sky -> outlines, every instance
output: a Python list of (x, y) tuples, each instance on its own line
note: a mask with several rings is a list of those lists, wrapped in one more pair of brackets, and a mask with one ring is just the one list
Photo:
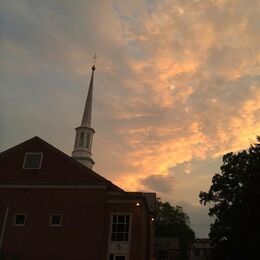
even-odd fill
[(260, 1), (256, 0), (111, 0), (1, 0), (0, 8), (0, 152), (37, 135), (71, 156), (75, 135), (75, 129), (81, 122), (93, 61), (93, 54), (97, 53), (92, 121), (95, 132), (92, 151), (95, 162), (94, 170), (106, 178), (128, 191), (156, 192), (158, 197), (175, 205), (181, 205), (191, 218), (191, 225), (198, 237), (207, 237), (209, 226), (208, 208), (200, 206), (198, 194), (201, 190), (208, 191), (213, 175), (219, 171), (223, 154), (248, 148), (260, 131), (260, 71), (259, 67), (260, 25)]

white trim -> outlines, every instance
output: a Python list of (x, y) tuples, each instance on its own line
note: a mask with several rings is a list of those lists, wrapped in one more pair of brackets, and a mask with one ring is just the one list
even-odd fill
[[(15, 213), (14, 216), (13, 222), (13, 226), (17, 227), (21, 227), (26, 225), (27, 219), (27, 213)], [(20, 215), (25, 216), (24, 223), (22, 224), (16, 224), (16, 217)]]
[[(109, 259), (110, 254), (119, 255), (121, 254), (122, 255), (126, 256), (126, 260), (128, 260), (130, 255), (131, 242), (132, 230), (133, 212), (111, 212), (110, 217), (109, 237), (108, 240), (108, 252), (107, 259)], [(129, 224), (128, 237), (128, 241), (113, 241), (111, 240), (112, 234), (113, 216), (114, 215), (129, 215)], [(116, 252), (109, 250), (111, 249), (111, 245), (115, 245), (116, 244), (123, 244), (127, 245), (127, 252)]]
[[(51, 227), (61, 227), (62, 226), (63, 218), (63, 214), (57, 213), (52, 213), (54, 214), (50, 214), (49, 225)], [(52, 224), (52, 217), (55, 216), (60, 216), (61, 217), (60, 222), (60, 224)]]
[[(24, 156), (23, 166), (23, 169), (28, 170), (32, 169), (33, 170), (37, 170), (41, 169), (42, 161), (43, 157), (43, 153), (35, 152), (26, 152)], [(40, 163), (38, 168), (25, 168), (24, 165), (25, 167), (25, 163), (27, 155), (29, 155), (30, 154), (40, 154), (41, 156)]]
[(0, 188), (15, 189), (25, 189), (23, 188), (30, 189), (106, 189), (107, 187), (108, 186), (102, 185), (61, 185), (63, 184), (59, 185), (33, 185), (11, 184), (0, 184)]

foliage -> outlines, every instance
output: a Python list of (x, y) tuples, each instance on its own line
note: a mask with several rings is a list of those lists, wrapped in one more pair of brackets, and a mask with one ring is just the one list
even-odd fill
[(228, 252), (227, 253), (236, 259), (253, 259), (258, 252), (259, 239), (260, 201), (260, 137), (257, 137), (258, 142), (253, 145), (246, 151), (242, 151), (235, 154), (231, 152), (223, 156), (223, 164), (220, 168), (221, 172), (214, 175), (212, 179), (212, 184), (208, 192), (200, 192), (200, 202), (205, 205), (212, 202), (214, 206), (209, 209), (209, 216), (215, 216), (215, 222), (211, 225), (210, 234), (211, 240), (219, 247), (225, 248)]
[(169, 202), (163, 203), (159, 198), (157, 201), (157, 211), (155, 223), (155, 237), (170, 237), (179, 238), (180, 246), (180, 252), (183, 257), (185, 257), (189, 243), (193, 242), (195, 238), (195, 234), (190, 227), (190, 222), (189, 218), (187, 214), (183, 212), (181, 207), (175, 207), (171, 206)]

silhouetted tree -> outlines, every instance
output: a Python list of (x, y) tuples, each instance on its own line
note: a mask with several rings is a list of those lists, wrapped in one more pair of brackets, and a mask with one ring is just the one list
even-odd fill
[(157, 201), (157, 210), (155, 224), (155, 237), (171, 237), (178, 238), (180, 243), (180, 252), (183, 258), (186, 256), (188, 247), (195, 239), (195, 235), (194, 231), (190, 227), (190, 222), (189, 218), (187, 214), (183, 212), (181, 207), (175, 207), (171, 206), (169, 202), (163, 203), (159, 198)]
[(260, 214), (260, 136), (255, 144), (251, 145), (249, 149), (236, 153), (229, 153), (223, 156), (223, 164), (220, 168), (221, 172), (214, 175), (212, 179), (212, 184), (208, 192), (200, 192), (200, 202), (205, 205), (212, 202), (214, 206), (209, 209), (209, 216), (215, 216), (215, 221), (211, 226), (209, 237), (215, 244), (219, 248), (223, 250), (234, 259), (260, 259), (259, 249), (260, 239), (260, 227), (259, 229)]

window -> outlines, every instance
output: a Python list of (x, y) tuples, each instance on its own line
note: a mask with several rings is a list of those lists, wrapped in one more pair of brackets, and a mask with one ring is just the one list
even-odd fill
[(84, 139), (84, 133), (80, 133), (79, 147), (83, 147)]
[(109, 260), (126, 260), (126, 256), (124, 255), (118, 255), (110, 254), (109, 256)]
[(125, 256), (115, 256), (115, 260), (125, 260)]
[(41, 167), (43, 154), (41, 153), (26, 153), (24, 158), (23, 169), (40, 169)]
[(26, 222), (26, 219), (27, 215), (25, 214), (15, 214), (14, 219), (13, 225), (16, 226), (25, 226)]
[(90, 149), (90, 133), (87, 133), (86, 143), (86, 147)]
[(76, 148), (77, 144), (78, 137), (79, 133), (77, 131), (76, 136), (74, 146), (74, 150)]
[(50, 226), (54, 226), (58, 227), (62, 225), (62, 215), (60, 214), (52, 214), (50, 217)]
[(168, 260), (168, 251), (158, 251), (157, 254), (157, 258), (155, 259), (162, 260)]
[(128, 241), (129, 237), (129, 229), (130, 215), (128, 214), (123, 215), (119, 214), (113, 214), (112, 221), (112, 229), (111, 240), (114, 241)]
[(199, 256), (200, 254), (199, 255), (200, 251), (199, 248), (195, 248), (194, 251), (194, 256)]

